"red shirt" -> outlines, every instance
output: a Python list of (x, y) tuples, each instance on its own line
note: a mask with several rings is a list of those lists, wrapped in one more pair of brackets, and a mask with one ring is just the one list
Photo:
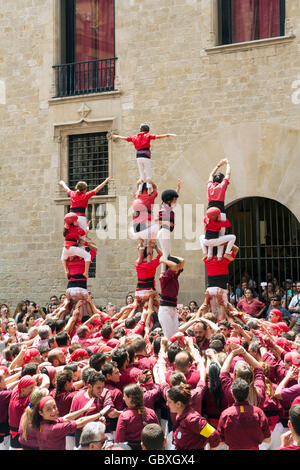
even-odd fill
[(265, 305), (264, 303), (255, 298), (254, 298), (249, 302), (248, 300), (244, 299), (238, 302), (237, 307), (243, 311), (243, 312), (248, 314), (251, 315), (257, 315), (262, 309)]
[(229, 220), (227, 218), (225, 221), (211, 220), (207, 217), (205, 217), (204, 220), (205, 227), (205, 231), (208, 231), (219, 232), (222, 227), (231, 227), (231, 224)]
[(300, 450), (300, 446), (299, 446), (292, 444), (290, 445), (285, 447), (281, 447), (274, 449), (277, 450)]
[(79, 392), (75, 390), (68, 392), (62, 392), (55, 396), (56, 390), (57, 389), (52, 389), (54, 390), (51, 390), (50, 394), (55, 400), (59, 413), (59, 417), (62, 417), (70, 413), (73, 397)]
[(65, 439), (67, 435), (75, 433), (77, 426), (76, 421), (63, 421), (63, 418), (59, 418), (55, 421), (42, 421), (41, 423), (40, 430), (37, 434), (39, 446), (39, 450), (65, 450), (66, 443)]
[[(82, 193), (78, 193), (75, 191), (71, 191), (71, 189), (68, 193), (71, 199), (71, 208), (73, 208), (82, 207), (87, 208), (88, 202), (90, 198), (96, 194), (95, 191), (84, 192)], [(74, 212), (75, 214), (79, 215), (84, 216), (85, 214), (78, 212)]]
[(105, 384), (105, 388), (109, 390), (113, 404), (115, 409), (119, 411), (124, 409), (126, 405), (123, 399), (123, 395), (122, 391), (118, 388), (117, 387), (115, 383), (106, 380)]
[(150, 357), (145, 356), (138, 354), (136, 354), (134, 360), (134, 366), (141, 370), (148, 369), (152, 370), (154, 366), (156, 363), (156, 361)]
[[(231, 392), (231, 388), (234, 381), (234, 379), (229, 372), (220, 372), (220, 380), (222, 388), (222, 391), (227, 401), (227, 405), (228, 407), (234, 404), (234, 399)], [(264, 373), (262, 367), (255, 368), (253, 373), (254, 377), (254, 385), (257, 390), (259, 397), (258, 406), (262, 406), (265, 400), (265, 393), (266, 395), (265, 386)]]
[(209, 181), (207, 183), (207, 197), (209, 202), (212, 201), (223, 201), (224, 203), (226, 190), (229, 184), (230, 184), (228, 179), (224, 178), (222, 182), (220, 183)]
[[(0, 423), (4, 423), (7, 422), (8, 416), (8, 408), (11, 397), (11, 396), (13, 392), (12, 390), (3, 390), (1, 391), (0, 392)], [(0, 435), (1, 437), (1, 433), (0, 431)]]
[[(77, 245), (77, 243), (80, 237), (85, 235), (85, 231), (81, 228), (78, 226), (71, 226), (67, 233), (65, 237), (65, 242), (64, 244), (65, 248), (69, 248), (74, 245)], [(69, 241), (67, 240), (72, 240), (71, 239), (76, 241)]]
[(250, 405), (246, 402), (238, 402), (223, 411), (219, 420), (218, 429), (222, 442), (224, 442), (229, 446), (229, 450), (244, 450), (257, 449), (264, 439), (269, 438), (271, 435), (267, 419), (264, 413), (260, 408)]
[(175, 308), (177, 304), (177, 298), (179, 290), (179, 283), (178, 279), (179, 275), (184, 271), (182, 270), (181, 270), (177, 273), (176, 273), (170, 269), (167, 269), (160, 277), (159, 279), (161, 288), (161, 296), (164, 297), (168, 297), (172, 299), (176, 299), (176, 303), (175, 301), (174, 306)]
[[(228, 275), (229, 265), (231, 261), (223, 257), (221, 261), (218, 261), (217, 257), (214, 257), (211, 261), (207, 261), (207, 259), (203, 259), (206, 266), (207, 274), (209, 276), (211, 276)], [(237, 255), (232, 252), (230, 254), (231, 257), (235, 258), (236, 256)]]
[(220, 442), (220, 437), (218, 431), (211, 426), (202, 416), (191, 407), (187, 406), (181, 415), (177, 415), (176, 422), (176, 429), (174, 433), (174, 441), (176, 450), (192, 450), (203, 449), (206, 444), (209, 443), (211, 448), (217, 447)]
[(138, 379), (142, 373), (142, 371), (138, 368), (133, 365), (129, 365), (125, 370), (120, 370), (120, 374), (121, 374), (120, 378), (120, 382), (118, 384), (119, 389), (123, 389), (126, 385), (133, 384), (138, 382)]
[[(193, 389), (197, 386), (200, 379), (200, 371), (198, 370), (191, 370), (188, 372), (184, 373), (184, 374), (186, 378), (186, 383), (190, 385)], [(169, 385), (170, 383), (170, 377), (173, 372), (174, 371), (169, 371), (166, 375), (166, 380)]]
[(149, 132), (141, 132), (136, 135), (127, 137), (127, 142), (132, 142), (136, 150), (145, 149), (146, 149), (150, 148), (150, 144), (151, 140), (155, 140), (156, 139), (156, 135), (148, 133)]
[[(135, 261), (135, 266), (137, 274), (138, 280), (142, 281), (151, 278), (155, 278), (156, 270), (159, 265), (160, 255), (157, 256), (157, 257), (150, 262), (143, 262), (139, 264)], [(135, 290), (142, 290), (147, 289), (147, 288), (140, 287)]]
[(153, 206), (155, 200), (158, 195), (158, 193), (155, 189), (149, 196), (148, 193), (145, 192), (140, 195), (135, 194), (134, 198), (137, 199), (141, 200), (142, 204), (144, 205), (148, 212), (147, 217), (148, 215), (148, 219), (150, 222), (153, 218), (152, 210)]
[[(97, 413), (107, 406), (109, 405), (110, 407), (105, 416), (111, 412), (114, 408), (110, 393), (108, 389), (104, 388), (100, 398), (95, 398), (93, 408), (89, 411), (84, 413), (82, 416), (88, 416)], [(84, 407), (90, 399), (88, 395), (86, 390), (81, 390), (74, 396), (71, 407), (71, 412), (77, 411)]]
[(141, 413), (139, 409), (135, 408), (124, 410), (119, 417), (118, 420), (114, 442), (118, 443), (134, 441), (141, 441), (141, 433), (144, 427), (143, 421), (149, 424), (154, 423), (159, 424), (156, 414), (152, 409), (145, 407), (145, 418), (143, 418)]
[[(72, 275), (83, 274), (85, 270), (85, 263), (83, 259), (84, 258), (77, 257), (77, 256), (72, 259), (68, 258), (66, 261), (68, 272), (69, 270), (69, 275)], [(90, 250), (91, 258), (92, 261), (96, 255), (96, 251), (92, 250)]]
[(22, 398), (20, 398), (18, 390), (13, 390), (10, 401), (8, 410), (9, 422), (9, 426), (18, 429), (22, 415), (25, 409), (30, 401), (30, 394), (26, 397)]

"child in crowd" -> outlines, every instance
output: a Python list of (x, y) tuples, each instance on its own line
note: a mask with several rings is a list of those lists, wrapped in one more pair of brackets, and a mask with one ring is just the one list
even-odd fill
[(140, 132), (136, 135), (127, 137), (118, 135), (112, 135), (113, 140), (125, 140), (128, 142), (132, 142), (137, 152), (136, 156), (137, 160), (137, 163), (141, 180), (141, 187), (143, 182), (146, 182), (149, 193), (152, 191), (151, 182), (151, 153), (150, 146), (151, 140), (155, 140), (170, 137), (176, 137), (176, 134), (161, 134), (163, 135), (150, 134), (150, 128), (148, 124), (141, 124), (140, 128)]

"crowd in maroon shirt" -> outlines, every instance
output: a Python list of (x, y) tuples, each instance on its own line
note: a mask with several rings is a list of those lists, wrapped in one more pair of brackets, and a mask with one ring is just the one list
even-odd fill
[[(249, 450), (286, 448), (294, 450), (299, 448), (299, 441), (289, 431), (289, 413), (292, 408), (299, 408), (300, 398), (299, 364), (300, 352), (300, 336), (293, 333), (274, 329), (272, 320), (255, 319), (247, 313), (228, 308), (225, 320), (219, 321), (203, 304), (199, 309), (178, 307), (179, 331), (170, 339), (164, 337), (155, 311), (149, 316), (148, 308), (132, 303), (115, 312), (95, 305), (90, 295), (73, 304), (68, 297), (51, 313), (46, 314), (36, 311), (35, 325), (28, 331), (23, 330), (22, 338), (11, 333), (10, 339), (2, 342), (0, 373), (0, 439), (2, 448), (47, 449), (66, 449), (71, 441), (74, 448), (80, 446), (81, 420), (96, 417), (104, 410), (106, 433), (114, 440), (114, 444), (128, 442), (132, 449), (140, 449), (141, 432), (146, 424), (155, 423), (161, 425), (166, 437), (166, 450), (209, 449)], [(58, 407), (53, 421), (42, 418), (40, 432), (29, 426), (24, 440), (24, 423), (28, 413), (35, 409), (33, 394), (39, 390), (53, 399), (44, 404)], [(240, 401), (234, 397), (232, 391), (238, 380), (249, 389), (247, 397)], [(136, 402), (127, 395), (133, 384), (142, 390), (143, 402)], [(39, 336), (40, 327), (49, 326), (48, 347)], [(7, 329), (4, 320), (1, 329)]]

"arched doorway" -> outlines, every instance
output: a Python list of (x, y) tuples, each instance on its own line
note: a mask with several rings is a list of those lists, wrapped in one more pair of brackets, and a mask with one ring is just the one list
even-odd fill
[(295, 281), (300, 280), (300, 223), (291, 211), (275, 200), (259, 197), (248, 197), (229, 204), (226, 209), (227, 217), (232, 225), (231, 232), (236, 235), (236, 243), (240, 249), (237, 259), (230, 266), (230, 281), (235, 288), (240, 283), (243, 276), (247, 275), (248, 279), (254, 280), (257, 286), (257, 290), (261, 291), (261, 283), (276, 277), (280, 286), (284, 288), (287, 278)]

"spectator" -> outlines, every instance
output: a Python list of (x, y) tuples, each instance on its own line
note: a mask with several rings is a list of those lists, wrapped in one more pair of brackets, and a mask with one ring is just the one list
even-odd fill
[(237, 305), (237, 308), (250, 315), (254, 317), (259, 318), (261, 317), (265, 309), (265, 304), (257, 299), (256, 300), (253, 296), (253, 292), (252, 288), (247, 288), (245, 291), (245, 297), (244, 299), (239, 301)]

